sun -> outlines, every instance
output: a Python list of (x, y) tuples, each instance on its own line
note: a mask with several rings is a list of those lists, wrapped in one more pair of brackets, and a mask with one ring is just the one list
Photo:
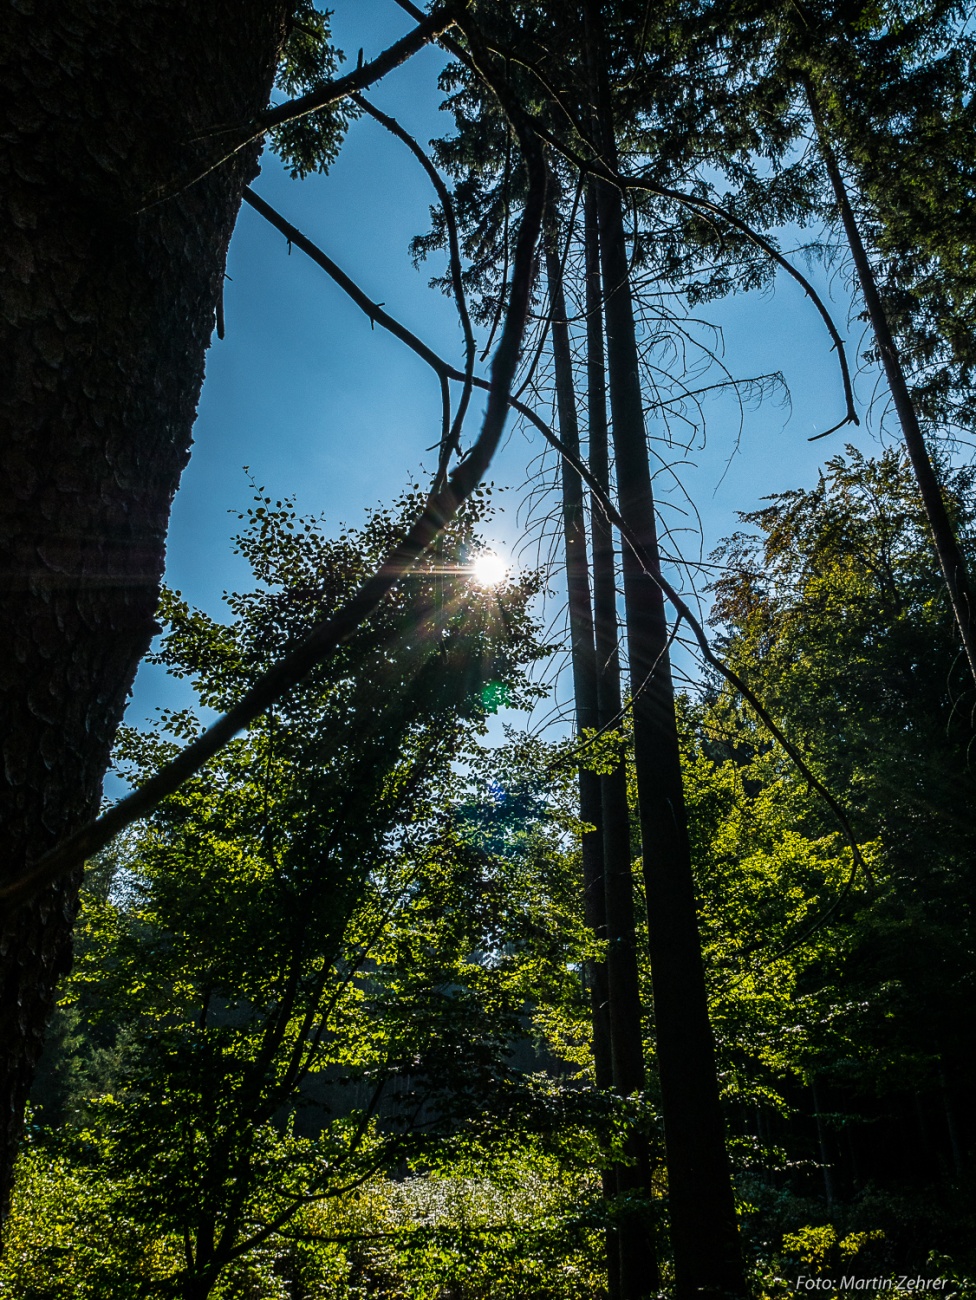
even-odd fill
[(475, 582), (482, 587), (495, 587), (504, 581), (508, 573), (508, 566), (502, 558), (493, 552), (485, 551), (476, 556), (471, 567), (472, 575)]

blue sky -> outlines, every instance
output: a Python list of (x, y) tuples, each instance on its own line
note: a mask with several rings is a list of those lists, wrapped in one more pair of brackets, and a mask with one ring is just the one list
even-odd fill
[[(394, 497), (432, 461), (439, 420), (438, 390), (427, 368), (381, 330), (375, 330), (332, 282), (251, 210), (243, 208), (230, 249), (225, 300), (226, 337), (211, 348), (190, 463), (174, 505), (165, 579), (191, 602), (219, 617), (222, 591), (248, 584), (247, 573), (231, 552), (236, 512), (249, 504), (250, 490), (243, 467), (276, 496), (292, 495), (303, 513), (324, 513), (333, 525), (358, 523), (369, 506)], [(836, 422), (842, 410), (841, 383), (822, 323), (795, 283), (779, 274), (773, 293), (736, 298), (707, 309), (722, 331), (727, 366), (738, 375), (783, 371), (792, 393), (792, 414), (773, 404), (747, 413), (741, 437), (731, 408), (717, 403), (706, 443), (688, 454), (667, 446), (661, 426), (650, 425), (652, 444), (664, 462), (674, 461), (701, 517), (704, 543), (687, 533), (684, 544), (695, 558), (737, 527), (736, 511), (754, 508), (763, 495), (814, 481), (819, 466), (850, 440), (869, 450), (874, 440), (862, 427), (810, 444), (808, 436)], [(439, 266), (414, 268), (407, 253), (410, 238), (428, 229), (429, 181), (405, 149), (373, 121), (357, 120), (330, 175), (295, 182), (269, 154), (254, 188), (321, 246), (370, 294), (444, 355), (462, 360), (461, 334), (451, 303), (426, 283)], [(451, 129), (435, 83), (444, 55), (426, 49), (371, 92), (371, 98), (424, 142)], [(368, 60), (408, 29), (411, 22), (392, 0), (336, 0), (333, 27), (338, 44), (354, 62), (360, 46)], [(506, 488), (494, 542), (506, 553), (518, 548), (517, 504), (530, 460), (542, 450), (537, 437), (513, 431), (490, 477)], [(139, 726), (159, 706), (186, 702), (185, 688), (148, 666), (140, 671), (127, 720)], [(853, 363), (859, 327), (847, 329), (844, 285), (815, 272), (818, 288), (835, 294), (839, 328), (850, 339)], [(680, 495), (667, 493), (667, 470), (658, 477), (666, 523), (681, 527)]]

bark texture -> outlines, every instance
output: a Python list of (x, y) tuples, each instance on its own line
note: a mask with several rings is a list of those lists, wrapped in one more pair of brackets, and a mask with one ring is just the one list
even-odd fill
[[(143, 207), (154, 187), (215, 152), (208, 127), (248, 120), (266, 105), (289, 6), (285, 0), (214, 0), (203, 6), (168, 0), (9, 0), (0, 19), (0, 48), (6, 119), (0, 138), (0, 315), (0, 459), (4, 481), (0, 526), (0, 673), (4, 884), (88, 818), (96, 808), (111, 745), (136, 669), (152, 634), (171, 502), (186, 460), (229, 240), (244, 186), (256, 171), (256, 144), (182, 194), (154, 207)], [(24, 1104), (59, 976), (68, 966), (79, 879), (75, 874), (2, 919), (0, 934), (0, 1198), (6, 1204)]]

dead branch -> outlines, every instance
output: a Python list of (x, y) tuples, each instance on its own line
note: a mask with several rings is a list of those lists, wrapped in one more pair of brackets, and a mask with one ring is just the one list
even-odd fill
[(450, 454), (460, 454), (460, 434), (470, 400), (476, 353), (476, 346), (464, 289), (459, 234), (452, 196), (430, 157), (397, 120), (381, 111), (358, 93), (351, 96), (354, 103), (408, 147), (423, 167), (438, 195), (447, 228), (451, 283), (465, 341), (465, 382), (453, 422), (442, 440), (437, 475), (434, 486), (440, 487), (446, 475)]

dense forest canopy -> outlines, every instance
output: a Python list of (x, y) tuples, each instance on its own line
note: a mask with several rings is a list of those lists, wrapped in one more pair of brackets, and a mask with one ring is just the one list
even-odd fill
[[(3, 967), (4, 1221), (0, 1292), (19, 1297), (337, 1297), (762, 1300), (815, 1288), (973, 1295), (973, 724), (976, 696), (973, 469), (973, 45), (964, 4), (591, 1), (399, 5), (402, 29), (387, 49), (346, 59), (315, 3), (222, 5), (184, 24), (181, 5), (148, 3), (86, 0), (75, 18), (13, 6), (3, 34), (16, 105), (0, 164), (14, 178), (3, 237), (11, 385), (4, 616), (8, 637)], [(166, 518), (188, 447), (209, 329), (224, 335), (223, 258), (240, 203), (424, 368), (441, 406), (426, 449), (430, 473), (350, 527), (303, 512), (301, 483), (280, 496), (255, 485), (232, 545), (246, 572), (219, 617), (161, 583)], [(786, 278), (801, 291), (832, 369), (817, 416), (820, 474), (743, 507), (710, 557), (688, 555), (661, 507), (661, 465), (676, 477), (687, 431), (733, 442), (744, 410), (784, 399), (783, 374), (728, 364), (713, 312)], [(359, 118), (386, 132), (430, 186), (430, 223), (402, 239), (458, 318), (452, 349), (439, 350), (252, 184), (262, 141), (301, 183), (331, 170)], [(536, 568), (492, 561), (491, 465), (513, 425), (547, 448), (529, 492), (545, 546)], [(430, 47), (439, 50), (440, 139), (418, 139), (372, 90)], [(149, 727), (118, 724), (135, 669), (155, 632), (149, 659), (184, 691)], [(563, 727), (526, 726), (556, 677), (573, 706)], [(94, 817), (110, 746), (131, 794)], [(835, 444), (865, 421), (879, 432), (871, 449)]]

